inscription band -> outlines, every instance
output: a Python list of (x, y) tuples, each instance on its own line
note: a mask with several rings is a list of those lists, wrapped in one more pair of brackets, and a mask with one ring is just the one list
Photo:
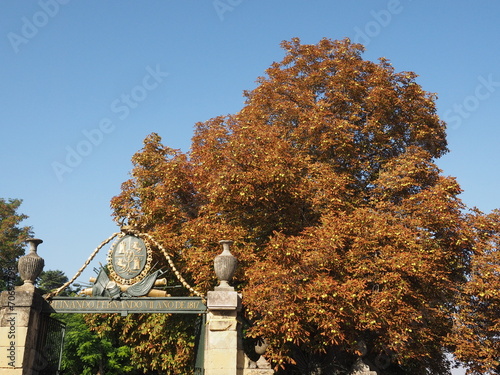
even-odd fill
[(130, 298), (118, 300), (112, 300), (106, 297), (54, 297), (49, 302), (54, 313), (119, 313), (123, 315), (127, 315), (133, 313), (172, 313), (195, 314), (205, 313), (207, 309), (201, 297), (146, 297)]

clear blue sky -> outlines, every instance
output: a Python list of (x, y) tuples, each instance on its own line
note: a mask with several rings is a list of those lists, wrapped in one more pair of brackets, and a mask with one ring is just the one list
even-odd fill
[[(283, 56), (279, 43), (297, 36), (305, 43), (315, 43), (324, 37), (335, 39), (349, 37), (366, 45), (365, 58), (373, 60), (383, 56), (391, 60), (397, 71), (415, 71), (424, 90), (438, 93), (439, 115), (449, 124), (448, 137), (450, 153), (438, 162), (445, 174), (455, 176), (465, 191), (462, 197), (465, 203), (487, 212), (500, 206), (498, 166), (500, 159), (497, 143), (500, 135), (500, 121), (497, 111), (500, 98), (500, 3), (493, 1), (456, 1), (368, 0), (346, 1), (318, 0), (281, 0), (87, 1), (65, 0), (15, 1), (0, 1), (0, 116), (1, 136), (0, 159), (0, 197), (24, 199), (20, 210), (30, 217), (26, 222), (44, 242), (39, 249), (49, 269), (61, 269), (71, 277), (95, 247), (117, 229), (110, 216), (109, 199), (120, 192), (120, 184), (128, 178), (131, 156), (142, 147), (142, 141), (150, 132), (158, 132), (168, 146), (188, 151), (194, 123), (219, 115), (237, 112), (243, 104), (242, 90), (255, 88), (255, 80), (270, 64)], [(105, 252), (97, 260), (105, 262)]]

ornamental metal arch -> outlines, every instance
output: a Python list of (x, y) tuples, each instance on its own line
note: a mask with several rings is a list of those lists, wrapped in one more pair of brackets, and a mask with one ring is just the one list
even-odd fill
[[(2, 293), (0, 300), (0, 315), (21, 315), (31, 319), (19, 319), (22, 329), (16, 330), (16, 339), (23, 343), (16, 349), (16, 342), (11, 342), (13, 360), (6, 367), (0, 362), (0, 372), (7, 368), (10, 374), (51, 375), (59, 373), (64, 325), (51, 317), (51, 313), (118, 313), (122, 315), (141, 313), (193, 314), (197, 316), (194, 327), (196, 333), (194, 370), (196, 375), (244, 374), (248, 375), (274, 373), (262, 355), (258, 362), (252, 362), (243, 351), (241, 323), (238, 318), (241, 307), (241, 294), (227, 283), (233, 276), (238, 262), (228, 249), (233, 241), (225, 240), (219, 241), (224, 250), (214, 260), (214, 271), (220, 283), (212, 291), (208, 291), (206, 297), (191, 287), (177, 270), (166, 250), (149, 235), (138, 232), (129, 227), (123, 227), (120, 233), (115, 233), (99, 245), (72, 279), (53, 292), (42, 296), (34, 285), (44, 266), (44, 260), (37, 253), (37, 246), (44, 241), (37, 239), (29, 239), (30, 252), (19, 259), (18, 268), (24, 284)], [(107, 265), (99, 270), (90, 287), (84, 290), (81, 297), (64, 297), (58, 295), (78, 278), (100, 250), (114, 238), (118, 239), (108, 252)], [(166, 279), (162, 279), (162, 270), (153, 270), (150, 254), (152, 244), (165, 256), (171, 270), (177, 279), (189, 291), (190, 297), (172, 297), (166, 293)], [(0, 327), (5, 332), (13, 323), (3, 318)]]
[[(119, 313), (124, 316), (133, 313), (166, 313), (199, 314), (206, 313), (207, 309), (204, 296), (189, 285), (176, 268), (171, 258), (163, 247), (149, 234), (141, 233), (128, 226), (124, 226), (120, 233), (115, 233), (98, 246), (73, 278), (52, 293), (47, 294), (45, 298), (50, 305), (52, 311), (56, 313)], [(59, 294), (76, 280), (103, 247), (116, 237), (116, 241), (111, 246), (108, 252), (106, 266), (100, 269), (96, 278), (90, 278), (91, 286), (81, 291), (82, 297), (58, 297)], [(194, 296), (184, 297), (172, 297), (164, 290), (156, 288), (166, 287), (167, 282), (165, 278), (160, 278), (164, 272), (160, 270), (152, 271), (152, 244), (161, 251), (168, 263), (171, 270), (182, 285)]]
[[(45, 314), (59, 313), (100, 314), (117, 313), (123, 316), (130, 314), (139, 313), (193, 314), (198, 315), (195, 325), (196, 336), (195, 343), (195, 375), (203, 374), (205, 345), (207, 304), (204, 296), (189, 285), (176, 268), (171, 258), (163, 247), (151, 235), (137, 231), (128, 226), (123, 226), (121, 231), (112, 235), (101, 243), (92, 253), (74, 277), (55, 291), (44, 296), (48, 306), (45, 310)], [(83, 290), (80, 297), (59, 296), (59, 294), (76, 280), (95, 257), (99, 251), (115, 238), (108, 252), (106, 266), (101, 267), (96, 277), (91, 279), (91, 286)], [(166, 287), (167, 283), (165, 278), (160, 278), (164, 272), (160, 270), (152, 271), (152, 250), (153, 246), (161, 251), (167, 261), (170, 269), (182, 286), (190, 292), (191, 296), (171, 296), (161, 287)]]

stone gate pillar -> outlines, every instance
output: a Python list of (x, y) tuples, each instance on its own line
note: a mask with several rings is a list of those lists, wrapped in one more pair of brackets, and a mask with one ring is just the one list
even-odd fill
[(244, 354), (239, 340), (237, 314), (241, 307), (241, 297), (228, 282), (234, 274), (237, 264), (237, 260), (230, 252), (229, 248), (232, 241), (224, 240), (219, 242), (223, 245), (223, 252), (215, 258), (214, 263), (215, 272), (219, 280), (219, 284), (214, 291), (209, 291), (207, 295), (207, 324), (205, 350), (205, 363), (204, 365), (205, 375), (236, 375), (238, 370), (238, 364), (244, 361)]
[(252, 363), (245, 354), (243, 350), (241, 325), (238, 321), (238, 314), (241, 309), (241, 296), (228, 282), (232, 277), (236, 269), (237, 260), (230, 252), (229, 248), (232, 241), (224, 240), (219, 242), (223, 245), (223, 252), (215, 258), (214, 263), (215, 272), (219, 280), (219, 285), (207, 293), (207, 323), (204, 364), (205, 375), (269, 375), (274, 373), (262, 356), (260, 363)]
[(0, 375), (37, 375), (43, 367), (42, 356), (36, 351), (42, 312), (46, 308), (47, 303), (34, 287), (34, 281), (39, 275), (43, 268), (43, 259), (36, 254), (36, 246), (43, 241), (35, 239), (28, 240), (31, 247), (29, 254), (19, 258), (19, 270), (25, 285), (14, 287), (16, 273), (14, 268), (9, 269), (6, 282), (7, 290), (1, 293), (0, 302)]
[(39, 329), (42, 315), (46, 302), (34, 289), (24, 285), (2, 293), (0, 300), (1, 305), (0, 318), (0, 375), (37, 375), (39, 370), (43, 369), (45, 363), (42, 356), (37, 350), (37, 340), (40, 336)]
[(241, 299), (237, 292), (233, 290), (217, 290), (208, 292), (207, 299), (208, 314), (207, 321), (205, 363), (205, 375), (234, 375), (238, 374), (238, 367), (242, 368), (244, 365), (244, 355), (240, 342), (237, 315), (241, 305)]

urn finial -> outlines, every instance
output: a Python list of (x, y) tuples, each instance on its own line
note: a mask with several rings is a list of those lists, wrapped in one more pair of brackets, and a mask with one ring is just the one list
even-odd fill
[(23, 256), (19, 258), (18, 265), (18, 269), (21, 277), (25, 284), (33, 284), (42, 271), (44, 266), (44, 259), (40, 257), (37, 253), (37, 246), (43, 242), (42, 239), (30, 238), (26, 240), (30, 247), (28, 254)]
[(234, 242), (230, 240), (222, 240), (218, 242), (222, 245), (223, 249), (221, 254), (215, 257), (214, 262), (214, 269), (217, 277), (219, 281), (219, 285), (215, 289), (229, 289), (234, 290), (234, 288), (229, 285), (228, 281), (230, 281), (234, 274), (236, 270), (237, 264), (237, 259), (231, 254), (230, 249), (230, 245)]

